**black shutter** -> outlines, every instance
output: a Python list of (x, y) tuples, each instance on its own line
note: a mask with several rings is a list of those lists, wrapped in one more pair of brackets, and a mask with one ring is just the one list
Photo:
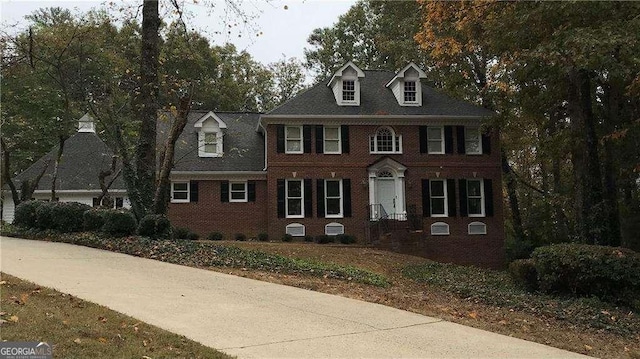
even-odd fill
[(448, 154), (452, 154), (453, 152), (453, 127), (451, 126), (444, 126), (445, 144), (445, 153)]
[(465, 130), (464, 126), (456, 126), (456, 130), (457, 134), (456, 133), (457, 141), (457, 148), (458, 154), (465, 154), (466, 150), (465, 149)]
[(482, 134), (481, 139), (482, 137), (482, 153), (485, 154), (490, 154), (491, 152), (491, 140), (490, 133), (485, 133), (487, 134)]
[(469, 216), (468, 215), (467, 191), (467, 181), (464, 179), (460, 179), (459, 181), (460, 205), (460, 216), (463, 217)]
[(483, 180), (484, 184), (484, 188), (485, 206), (485, 213), (487, 217), (490, 217), (494, 215), (493, 197), (492, 180), (490, 179), (485, 179)]
[(304, 153), (311, 153), (312, 130), (312, 125), (304, 125), (303, 128), (303, 137), (304, 149)]
[(310, 179), (304, 179), (304, 214), (305, 218), (310, 218), (313, 216), (312, 201), (312, 180)]
[(255, 202), (256, 200), (256, 182), (254, 181), (248, 181), (247, 188), (248, 194), (247, 192), (248, 201), (251, 202)]
[(422, 179), (422, 201), (423, 213), (423, 217), (428, 217), (431, 215), (430, 210), (430, 181), (427, 179)]
[(323, 153), (323, 147), (324, 135), (323, 126), (321, 125), (316, 125), (315, 128), (316, 148), (316, 153)]
[(285, 151), (285, 129), (284, 125), (276, 125), (276, 133), (277, 149), (277, 153), (284, 153)]
[(199, 197), (198, 190), (198, 181), (190, 181), (190, 202), (198, 202)]
[(324, 218), (325, 216), (325, 203), (324, 186), (324, 182), (326, 182), (322, 179), (317, 179), (317, 217), (320, 218)]
[(344, 198), (343, 203), (344, 217), (352, 217), (352, 210), (351, 189), (351, 180), (349, 179), (343, 179), (343, 194)]
[(419, 126), (419, 137), (420, 149), (420, 153), (428, 153), (427, 140), (427, 126)]
[(283, 179), (278, 179), (277, 182), (277, 214), (278, 218), (284, 218), (285, 216), (285, 180)]
[(221, 202), (229, 202), (229, 181), (222, 181), (220, 186), (221, 190)]
[(341, 125), (341, 139), (342, 153), (349, 153), (350, 149), (350, 144), (349, 139), (350, 141), (349, 130), (349, 126), (345, 125)]
[(447, 184), (448, 216), (451, 217), (455, 217), (456, 215), (456, 201), (455, 180), (453, 179), (447, 179)]

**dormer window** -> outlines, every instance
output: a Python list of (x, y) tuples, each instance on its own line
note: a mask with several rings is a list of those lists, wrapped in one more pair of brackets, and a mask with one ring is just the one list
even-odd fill
[(360, 93), (361, 79), (365, 76), (363, 71), (358, 68), (353, 62), (349, 62), (334, 73), (327, 86), (332, 89), (337, 105), (342, 106), (360, 106)]
[(197, 121), (194, 126), (198, 131), (198, 153), (199, 157), (221, 157), (224, 151), (223, 148), (223, 129), (226, 129), (226, 124), (217, 116), (213, 112), (209, 112)]
[(426, 78), (426, 74), (413, 63), (411, 63), (401, 70), (387, 83), (386, 87), (391, 89), (397, 101), (400, 106), (422, 106), (422, 90), (421, 79)]

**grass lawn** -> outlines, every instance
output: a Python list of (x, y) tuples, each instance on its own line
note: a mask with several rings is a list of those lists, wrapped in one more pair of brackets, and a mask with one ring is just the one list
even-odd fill
[(44, 341), (52, 345), (54, 358), (213, 358), (234, 358), (225, 354), (180, 336), (142, 322), (104, 307), (75, 297), (33, 284), (5, 274), (1, 274), (0, 297), (0, 339), (4, 341)]

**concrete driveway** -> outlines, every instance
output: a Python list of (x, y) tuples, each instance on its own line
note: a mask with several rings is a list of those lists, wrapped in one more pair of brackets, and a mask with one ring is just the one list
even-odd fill
[(241, 358), (478, 358), (576, 358), (584, 356), (550, 347), (444, 321), (376, 304), (280, 285), (84, 247), (58, 243), (52, 243), (1, 237), (0, 271), (4, 272), (105, 306)]

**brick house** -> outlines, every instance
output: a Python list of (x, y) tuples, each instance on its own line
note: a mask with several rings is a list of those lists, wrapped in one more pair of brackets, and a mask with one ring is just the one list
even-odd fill
[(175, 168), (172, 172), (172, 201), (168, 214), (175, 225), (188, 227), (202, 235), (215, 231), (223, 232), (228, 239), (236, 232), (252, 236), (265, 231), (273, 240), (287, 233), (296, 237), (343, 233), (355, 235), (358, 241), (421, 255), (438, 260), (495, 267), (503, 264), (504, 238), (499, 137), (497, 131), (483, 132), (482, 121), (493, 115), (492, 111), (443, 95), (424, 83), (425, 73), (412, 62), (398, 72), (362, 70), (349, 61), (329, 79), (316, 85), (267, 114), (192, 112), (177, 147)]

